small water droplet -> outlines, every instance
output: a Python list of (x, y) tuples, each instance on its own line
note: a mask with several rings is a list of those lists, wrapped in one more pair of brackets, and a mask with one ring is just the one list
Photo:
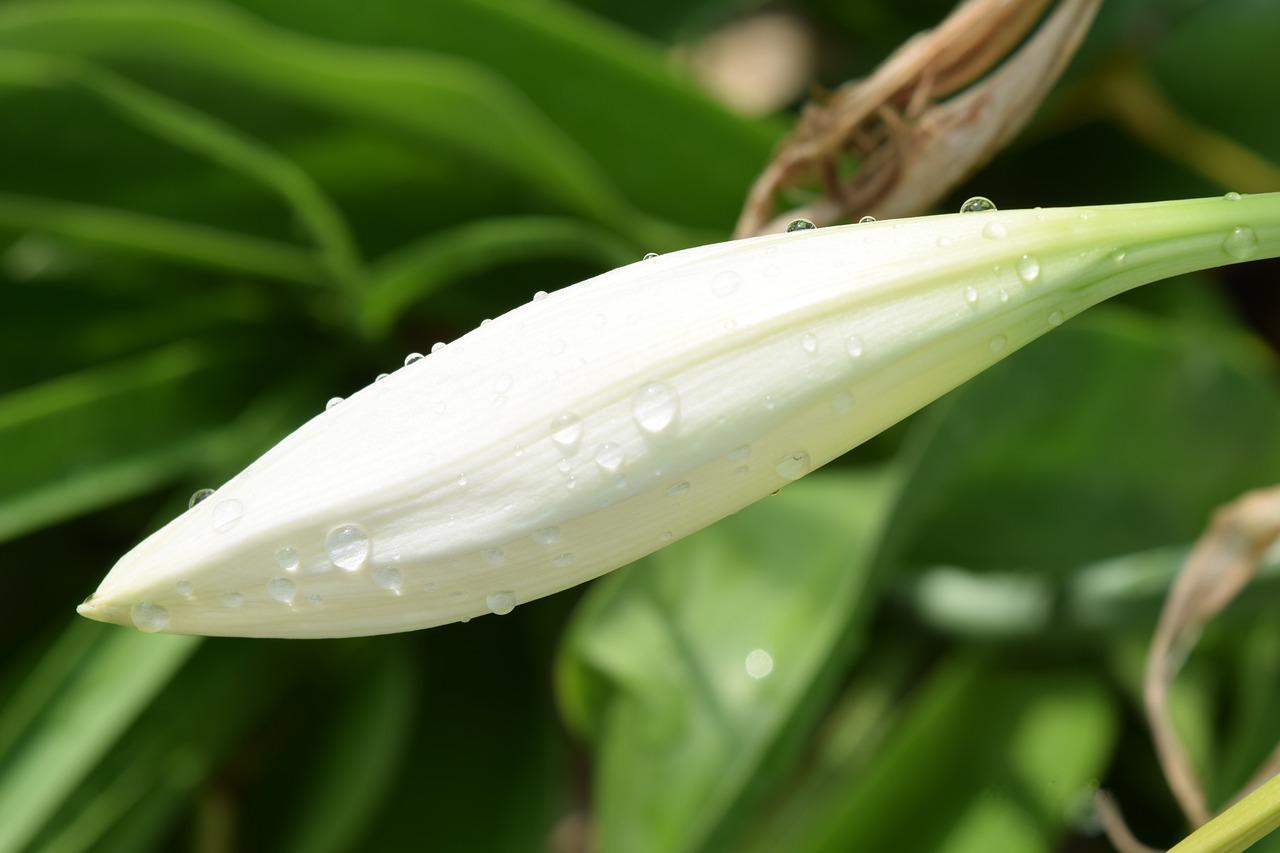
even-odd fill
[(678, 497), (687, 493), (691, 489), (691, 484), (686, 481), (682, 481), (669, 486), (666, 490), (666, 495), (670, 497)]
[(323, 600), (321, 595), (317, 594), (312, 594), (308, 599), (309, 604), (313, 606), (320, 606)]
[(408, 366), (423, 359), (424, 355), (422, 353), (414, 352), (406, 356), (404, 360), (404, 365)]
[(391, 374), (385, 373), (379, 373), (375, 378), (375, 382), (377, 382), (386, 379)]
[(597, 447), (594, 456), (594, 461), (602, 470), (610, 472), (616, 471), (622, 464), (624, 460), (624, 452), (620, 445), (611, 442), (607, 442)]
[(497, 615), (505, 615), (511, 613), (514, 609), (516, 605), (516, 598), (514, 593), (510, 591), (501, 591), (490, 594), (486, 598), (486, 605), (491, 612)]
[(374, 570), (371, 576), (375, 584), (384, 589), (395, 592), (399, 591), (403, 583), (403, 576), (401, 570), (393, 566), (381, 566)]
[(776, 472), (785, 479), (794, 481), (805, 475), (810, 470), (811, 464), (809, 455), (806, 451), (798, 450), (788, 454), (779, 461), (775, 467)]
[(434, 593), (437, 589), (437, 584), (433, 582), (428, 582), (423, 585), (423, 590), (428, 593)]
[(195, 491), (190, 498), (188, 508), (192, 508), (215, 493), (213, 489), (206, 488)]
[(359, 569), (368, 557), (370, 549), (369, 536), (357, 525), (343, 525), (331, 529), (326, 538), (325, 545), (328, 556), (333, 564), (345, 570), (352, 571)]
[(945, 236), (939, 236), (936, 241), (936, 245), (941, 248), (949, 247), (952, 243), (951, 239)]
[(218, 532), (224, 532), (232, 528), (243, 516), (245, 512), (245, 508), (242, 502), (233, 498), (220, 501), (214, 508), (212, 515), (212, 522), (214, 530)]
[(562, 459), (557, 463), (556, 467), (560, 472), (566, 474), (570, 473), (572, 469), (572, 465), (568, 459)]
[(773, 410), (776, 406), (776, 399), (771, 395), (766, 395), (761, 403), (766, 410)]
[(512, 375), (504, 373), (495, 378), (493, 385), (494, 394), (505, 394), (512, 386), (514, 381)]
[(744, 477), (748, 475), (749, 471), (749, 466), (743, 465), (735, 468), (732, 474), (736, 477)]
[(1111, 260), (1116, 263), (1122, 263), (1126, 258), (1126, 252), (1121, 249), (1115, 249), (1110, 255)]
[(754, 679), (763, 679), (771, 673), (774, 665), (771, 655), (763, 649), (755, 649), (746, 656), (745, 667), (747, 674)]
[(1225, 253), (1238, 260), (1244, 260), (1252, 257), (1258, 252), (1258, 239), (1253, 229), (1247, 226), (1240, 226), (1233, 229), (1223, 242), (1222, 247)]
[(298, 567), (300, 563), (300, 557), (297, 551), (292, 548), (287, 547), (283, 547), (276, 552), (276, 560), (279, 566), (287, 571), (295, 571)]
[(870, 215), (867, 215), (862, 217), (858, 220), (858, 224), (866, 224), (873, 223), (877, 221), (875, 217)]
[(1237, 201), (1241, 200), (1241, 193), (1232, 191), (1225, 194), (1223, 198), (1227, 201)]
[(186, 597), (191, 595), (193, 591), (193, 587), (191, 582), (183, 580), (176, 583), (175, 586), (175, 592), (179, 595)]
[(737, 288), (741, 282), (741, 275), (737, 272), (733, 270), (723, 270), (715, 274), (712, 279), (711, 286), (712, 291), (715, 295), (723, 297), (732, 294)]
[(1005, 238), (1008, 232), (1004, 225), (998, 222), (987, 222), (982, 229), (982, 234), (985, 238), (996, 240)]
[(576, 557), (571, 553), (564, 553), (555, 557), (552, 561), (553, 565), (560, 568), (567, 567), (573, 563)]
[(990, 340), (989, 345), (989, 349), (993, 352), (1002, 352), (1007, 346), (1007, 338), (1003, 335), (997, 335)]
[(851, 409), (854, 403), (854, 399), (852, 395), (847, 392), (842, 392), (833, 398), (831, 405), (833, 410), (839, 413), (845, 412)]
[(537, 544), (550, 545), (557, 541), (560, 535), (560, 529), (554, 525), (537, 529), (531, 536)]
[(547, 298), (548, 292), (540, 290), (534, 293), (533, 300), (535, 302), (539, 302)]
[(846, 350), (850, 357), (859, 358), (864, 354), (865, 348), (864, 341), (857, 335), (849, 337), (846, 341)]
[(800, 344), (804, 352), (810, 355), (815, 355), (819, 347), (819, 342), (817, 337), (811, 334), (804, 334), (801, 338)]
[(131, 621), (139, 630), (149, 633), (156, 633), (169, 625), (169, 613), (164, 607), (144, 600), (132, 606), (130, 613)]
[(727, 455), (728, 460), (734, 462), (745, 462), (751, 457), (751, 449), (750, 445), (742, 445), (730, 451)]
[(296, 596), (297, 592), (296, 584), (290, 578), (278, 577), (269, 581), (267, 585), (267, 592), (270, 597), (275, 600), (285, 604), (291, 604)]
[(459, 474), (457, 478), (456, 477), (456, 482), (459, 487), (467, 487), (468, 481), (465, 474)]
[(238, 608), (244, 603), (244, 597), (240, 592), (234, 591), (230, 591), (222, 593), (219, 600), (228, 608)]
[(437, 353), (445, 348), (446, 344), (443, 342), (435, 342), (430, 349), (431, 354)]
[(505, 555), (502, 549), (496, 546), (492, 546), (486, 548), (481, 551), (481, 556), (484, 561), (493, 565), (501, 564), (505, 560)]
[(1001, 303), (1008, 303), (1010, 296), (1008, 291), (1003, 288), (999, 290), (998, 296)]
[(343, 402), (343, 398), (336, 396), (329, 399), (326, 404), (325, 408), (328, 410), (332, 409), (338, 405)]
[(786, 230), (789, 233), (808, 230), (814, 230), (816, 227), (812, 221), (802, 218), (798, 218), (789, 223)]
[(673, 532), (668, 531), (663, 531), (659, 536), (659, 541), (663, 543), (667, 543), (671, 542), (674, 538)]
[(1029, 284), (1035, 281), (1039, 278), (1041, 271), (1041, 267), (1037, 258), (1028, 254), (1023, 254), (1016, 264), (1016, 270), (1019, 277), (1023, 282)]
[(550, 438), (560, 449), (565, 455), (571, 455), (576, 452), (582, 435), (582, 422), (578, 416), (569, 412), (565, 412), (553, 419), (550, 426)]
[(650, 382), (639, 389), (632, 397), (632, 412), (635, 420), (642, 431), (654, 435), (661, 433), (672, 425), (678, 415), (678, 398), (673, 389), (661, 382)]
[(1049, 314), (1047, 320), (1050, 326), (1056, 327), (1061, 325), (1064, 321), (1064, 316), (1061, 311), (1055, 310)]
[(967, 286), (964, 291), (964, 298), (967, 303), (974, 306), (979, 300), (979, 293), (975, 286)]
[(649, 260), (658, 257), (658, 253), (649, 252), (651, 253), (647, 253), (643, 256), (643, 260)]
[(960, 213), (971, 213), (993, 211), (997, 209), (995, 204), (985, 197), (979, 196), (974, 196), (965, 201), (960, 208)]

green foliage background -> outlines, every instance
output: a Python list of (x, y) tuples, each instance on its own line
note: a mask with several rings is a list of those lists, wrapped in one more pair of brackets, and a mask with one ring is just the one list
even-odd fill
[[(789, 119), (745, 120), (716, 105), (674, 69), (667, 50), (754, 8), (731, 0), (515, 0), (210, 0), (8, 0), (0, 8), (0, 672), (0, 850), (574, 850), (593, 831), (601, 851), (1081, 851), (1109, 849), (1090, 834), (1085, 798), (1093, 784), (1110, 786), (1145, 840), (1171, 845), (1184, 830), (1159, 775), (1138, 709), (1142, 658), (1163, 589), (1212, 508), (1247, 489), (1280, 482), (1280, 398), (1274, 353), (1252, 330), (1277, 328), (1274, 262), (1165, 283), (1074, 321), (846, 459), (724, 522), (592, 585), (495, 617), (414, 634), (322, 643), (155, 637), (77, 619), (74, 608), (124, 550), (184, 508), (192, 490), (222, 482), (335, 397), (532, 296), (655, 252), (722, 238)], [(1007, 207), (1149, 200), (1278, 188), (1214, 185), (1200, 164), (1157, 156), (1090, 109), (1092, 80), (1122, 62), (1142, 70), (1184, 117), (1280, 163), (1280, 5), (1264, 0), (1108, 0), (1062, 91), (1018, 143), (968, 186)], [(1207, 637), (1176, 692), (1177, 717), (1220, 804), (1280, 738), (1280, 587), (1264, 577)], [(822, 34), (822, 84), (863, 74), (908, 35), (941, 19), (948, 2), (793, 2)], [(773, 659), (768, 677), (750, 678), (744, 660), (757, 649)]]

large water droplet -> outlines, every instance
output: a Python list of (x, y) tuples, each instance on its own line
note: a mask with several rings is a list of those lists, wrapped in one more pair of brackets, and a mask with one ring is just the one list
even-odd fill
[(431, 354), (437, 353), (445, 348), (446, 344), (443, 342), (435, 342), (430, 349)]
[(875, 217), (870, 215), (867, 215), (862, 217), (858, 220), (858, 224), (868, 224), (873, 223), (877, 221)]
[(554, 526), (549, 526), (538, 529), (532, 534), (532, 538), (539, 544), (546, 545), (552, 544), (558, 540), (560, 533), (559, 527)]
[(224, 532), (232, 528), (244, 514), (245, 508), (242, 502), (236, 499), (227, 499), (219, 502), (214, 508), (212, 515), (212, 522), (214, 530), (218, 532)]
[(994, 203), (985, 197), (979, 196), (969, 198), (960, 207), (960, 213), (970, 213), (992, 211), (997, 209)]
[(779, 475), (788, 480), (796, 480), (805, 475), (810, 469), (811, 465), (810, 456), (806, 451), (798, 450), (790, 453), (783, 457), (774, 468)]
[(632, 397), (632, 411), (634, 419), (642, 431), (656, 435), (667, 429), (675, 421), (678, 411), (678, 397), (672, 388), (662, 382), (650, 382), (638, 390)]
[(1025, 254), (1016, 262), (1016, 270), (1019, 277), (1022, 281), (1029, 284), (1037, 280), (1040, 276), (1041, 268), (1038, 259), (1030, 255)]
[(326, 410), (330, 410), (334, 408), (343, 402), (343, 397), (334, 396), (328, 400), (325, 406)]
[(189, 500), (189, 509), (192, 508), (206, 499), (216, 492), (212, 489), (206, 488), (195, 491), (191, 496)]
[(551, 439), (565, 455), (571, 455), (576, 452), (582, 433), (582, 422), (578, 416), (570, 412), (566, 412), (554, 418), (550, 426), (550, 435)]
[(774, 665), (773, 659), (766, 650), (756, 649), (748, 654), (745, 661), (745, 668), (748, 675), (755, 679), (763, 679), (771, 673)]
[(275, 600), (285, 604), (291, 604), (295, 598), (297, 593), (297, 586), (290, 578), (278, 577), (270, 580), (267, 585), (267, 592), (270, 597)]
[(131, 621), (139, 630), (149, 633), (154, 633), (162, 630), (169, 625), (169, 612), (162, 606), (144, 600), (132, 606), (130, 613)]
[(798, 218), (789, 223), (786, 230), (789, 233), (808, 230), (814, 230), (816, 227), (812, 221), (802, 218)]
[(239, 591), (229, 591), (223, 593), (219, 598), (225, 606), (229, 608), (238, 608), (244, 603), (244, 597)]
[(401, 571), (397, 567), (391, 566), (381, 566), (374, 570), (371, 576), (375, 584), (384, 589), (395, 592), (400, 590), (403, 583), (403, 576)]
[(357, 525), (343, 525), (330, 530), (326, 538), (325, 545), (327, 553), (332, 563), (340, 568), (350, 571), (358, 570), (368, 558), (370, 547), (369, 536)]
[(1258, 252), (1258, 241), (1257, 236), (1253, 229), (1247, 226), (1240, 226), (1233, 229), (1227, 236), (1222, 245), (1224, 252), (1236, 260), (1244, 260), (1252, 257)]
[(297, 551), (292, 548), (286, 547), (279, 549), (276, 553), (276, 560), (279, 566), (287, 571), (295, 571), (300, 564), (300, 557)]
[(406, 356), (404, 360), (404, 365), (408, 366), (423, 359), (424, 355), (422, 353), (414, 352)]
[(998, 222), (987, 222), (982, 229), (982, 235), (989, 239), (997, 240), (1005, 238), (1008, 232), (1004, 225)]
[(511, 613), (514, 609), (516, 605), (516, 598), (514, 593), (510, 591), (501, 591), (490, 594), (486, 598), (486, 605), (491, 612), (497, 615), (505, 615)]
[(594, 461), (602, 470), (610, 472), (616, 471), (622, 464), (624, 460), (624, 452), (621, 446), (611, 442), (607, 442), (597, 447), (594, 457)]
[(733, 293), (741, 282), (741, 277), (739, 273), (733, 270), (722, 270), (712, 278), (711, 287), (713, 293), (718, 296), (727, 296)]
[(485, 548), (481, 552), (481, 556), (484, 561), (493, 565), (501, 564), (506, 559), (503, 551), (500, 547), (494, 546)]
[(540, 290), (534, 293), (533, 300), (535, 302), (539, 302), (545, 300), (549, 294), (545, 291)]
[(1241, 200), (1241, 193), (1232, 191), (1225, 194), (1224, 199), (1228, 201), (1237, 201)]

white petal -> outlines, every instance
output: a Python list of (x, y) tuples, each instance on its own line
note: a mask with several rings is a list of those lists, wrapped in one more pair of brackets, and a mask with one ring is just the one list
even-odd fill
[(423, 628), (510, 608), (610, 571), (725, 516), (833, 459), (1090, 305), (1127, 288), (1183, 271), (1280, 253), (1280, 195), (1114, 207), (963, 214), (804, 231), (707, 246), (642, 261), (530, 302), (325, 410), (228, 483), (123, 557), (80, 613), (152, 630), (219, 635), (317, 637), (383, 633)]

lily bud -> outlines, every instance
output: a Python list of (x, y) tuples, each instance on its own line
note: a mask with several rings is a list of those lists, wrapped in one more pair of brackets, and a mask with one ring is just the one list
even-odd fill
[(1082, 310), (1121, 291), (1170, 275), (1280, 253), (1280, 195), (1230, 196), (1221, 199), (1069, 209), (975, 212), (797, 231), (694, 248), (637, 262), (527, 303), (329, 407), (231, 480), (124, 556), (80, 609), (83, 615), (154, 631), (235, 636), (330, 637), (408, 631), (500, 612), (598, 576), (687, 535), (783, 487), (893, 424)]

